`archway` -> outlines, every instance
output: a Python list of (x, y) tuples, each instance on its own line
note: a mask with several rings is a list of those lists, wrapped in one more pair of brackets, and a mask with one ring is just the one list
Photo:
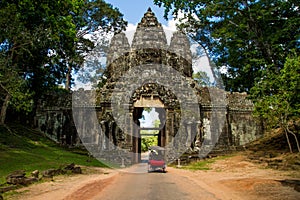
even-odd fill
[[(141, 95), (139, 99), (133, 103), (133, 120), (138, 127), (133, 136), (132, 143), (133, 141), (133, 152), (138, 156), (135, 158), (135, 162), (142, 162), (141, 156), (142, 150), (142, 139), (152, 137), (157, 142), (152, 145), (165, 146), (167, 143), (167, 138), (165, 122), (166, 122), (166, 112), (165, 107), (163, 103), (158, 96), (152, 95), (146, 94), (148, 95)], [(151, 116), (153, 117), (147, 116), (144, 115), (150, 115), (150, 113), (155, 113), (156, 116)]]

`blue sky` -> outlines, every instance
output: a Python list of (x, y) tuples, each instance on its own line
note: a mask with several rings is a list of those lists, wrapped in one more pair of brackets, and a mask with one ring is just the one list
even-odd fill
[(144, 14), (150, 6), (161, 24), (167, 25), (168, 23), (163, 17), (164, 13), (164, 9), (159, 7), (155, 5), (154, 4), (152, 0), (105, 0), (106, 2), (111, 4), (115, 7), (119, 8), (120, 12), (124, 14), (124, 19), (128, 21), (128, 23), (135, 24), (139, 23)]

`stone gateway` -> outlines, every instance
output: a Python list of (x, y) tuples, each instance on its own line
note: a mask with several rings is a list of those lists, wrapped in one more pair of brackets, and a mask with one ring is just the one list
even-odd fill
[[(64, 96), (55, 93), (41, 99), (36, 118), (36, 124), (44, 133), (57, 142), (70, 145), (78, 145), (83, 144), (96, 157), (109, 163), (133, 164), (141, 161), (141, 130), (157, 130), (158, 145), (167, 148), (167, 158), (169, 162), (173, 161), (178, 158), (179, 154), (186, 153), (196, 154), (203, 156), (212, 151), (225, 150), (231, 150), (254, 140), (262, 135), (262, 125), (252, 117), (253, 103), (247, 99), (247, 93), (231, 93), (217, 87), (204, 87), (199, 85), (193, 80), (192, 55), (189, 39), (183, 34), (179, 32), (174, 33), (169, 44), (164, 30), (150, 8), (144, 15), (136, 30), (131, 45), (125, 33), (116, 34), (112, 39), (107, 57), (107, 81), (103, 87), (96, 91), (88, 91), (80, 90)], [(153, 108), (157, 112), (160, 123), (160, 127), (150, 128), (141, 127), (140, 121), (144, 108)], [(191, 95), (188, 90), (194, 91)], [(186, 105), (188, 109), (182, 108)]]

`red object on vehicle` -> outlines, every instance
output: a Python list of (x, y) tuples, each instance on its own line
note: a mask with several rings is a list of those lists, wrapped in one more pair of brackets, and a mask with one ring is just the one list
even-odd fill
[(164, 164), (166, 163), (162, 160), (149, 160), (149, 164), (152, 166), (157, 167), (166, 165)]

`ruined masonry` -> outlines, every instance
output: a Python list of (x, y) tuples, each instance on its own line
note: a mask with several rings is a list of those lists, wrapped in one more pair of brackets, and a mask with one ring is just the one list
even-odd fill
[[(129, 43), (125, 33), (116, 34), (112, 39), (107, 59), (107, 69), (108, 79), (104, 87), (97, 92), (80, 90), (73, 93), (73, 102), (71, 94), (51, 94), (41, 98), (36, 117), (36, 124), (47, 136), (60, 143), (70, 145), (84, 145), (92, 152), (93, 156), (111, 163), (121, 163), (130, 164), (140, 162), (141, 158), (141, 131), (146, 129), (140, 127), (140, 119), (145, 108), (152, 107), (159, 113), (160, 127), (146, 130), (159, 130), (158, 139), (158, 145), (167, 148), (168, 161), (175, 160), (179, 154), (186, 153), (204, 155), (212, 151), (232, 150), (258, 138), (262, 135), (262, 126), (252, 118), (253, 105), (245, 93), (230, 93), (216, 87), (201, 87), (192, 78), (192, 57), (188, 37), (178, 32), (174, 33), (169, 44), (162, 26), (150, 8), (144, 15), (136, 30), (132, 44)], [(125, 129), (116, 120), (113, 111), (112, 94), (117, 96), (120, 106), (126, 108), (123, 119)], [(185, 119), (182, 103), (191, 104), (196, 101), (200, 112), (197, 116), (189, 115)], [(176, 86), (176, 92), (163, 85), (164, 81), (174, 82)], [(196, 93), (196, 100), (189, 96), (185, 96), (188, 92), (188, 87)], [(134, 75), (134, 78), (120, 78), (130, 71)], [(174, 71), (167, 75), (164, 66), (170, 66)], [(122, 87), (134, 88), (133, 92), (122, 90)], [(176, 79), (176, 73), (180, 74), (184, 83)], [(133, 82), (135, 77), (142, 81)], [(180, 101), (183, 96), (187, 102)], [(128, 96), (129, 102), (123, 101)]]

